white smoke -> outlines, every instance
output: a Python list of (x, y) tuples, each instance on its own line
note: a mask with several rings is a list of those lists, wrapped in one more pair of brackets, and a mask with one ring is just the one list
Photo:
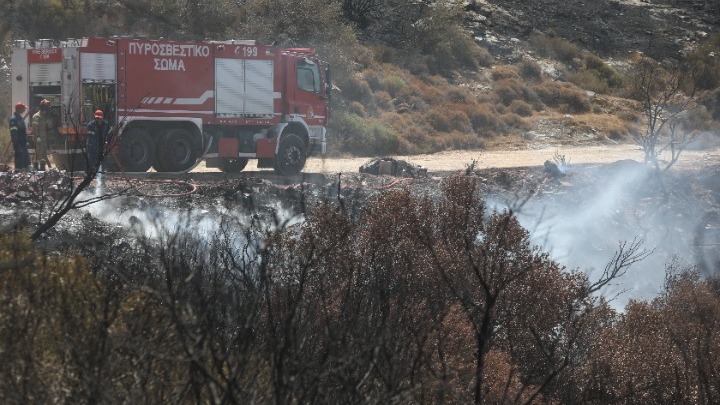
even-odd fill
[[(640, 164), (626, 161), (602, 168), (596, 168), (598, 181), (592, 186), (574, 184), (573, 176), (583, 174), (573, 172), (551, 193), (532, 198), (516, 212), (522, 225), (531, 232), (532, 242), (546, 251), (556, 260), (570, 269), (578, 269), (587, 273), (592, 283), (600, 277), (605, 267), (613, 258), (622, 242), (631, 242), (636, 239), (644, 240), (643, 249), (653, 252), (647, 258), (631, 266), (625, 275), (599, 291), (618, 310), (622, 310), (631, 299), (646, 300), (656, 297), (662, 290), (665, 279), (665, 265), (675, 256), (689, 264), (693, 262), (692, 235), (687, 234), (687, 229), (695, 229), (699, 218), (687, 214), (693, 212), (692, 206), (684, 206), (682, 210), (675, 210), (674, 205), (663, 203), (652, 177), (652, 171)], [(492, 208), (506, 208), (508, 204), (500, 204), (494, 201), (487, 204)], [(676, 221), (682, 221), (686, 224), (679, 228)], [(695, 204), (688, 198), (687, 205)]]
[(256, 213), (231, 209), (218, 205), (211, 206), (201, 209), (180, 209), (164, 204), (161, 199), (139, 197), (131, 202), (126, 198), (121, 198), (102, 201), (88, 206), (84, 209), (96, 218), (104, 222), (121, 226), (138, 236), (154, 239), (159, 239), (177, 232), (191, 234), (202, 240), (208, 240), (231, 225), (235, 229), (246, 229), (253, 225), (256, 229), (273, 231), (281, 227), (290, 227), (303, 221), (302, 215), (296, 215), (277, 201), (266, 207), (266, 211), (272, 215), (261, 216)]

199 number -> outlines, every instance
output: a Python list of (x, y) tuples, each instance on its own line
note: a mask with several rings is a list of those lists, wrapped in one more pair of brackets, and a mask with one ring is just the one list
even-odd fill
[(257, 57), (258, 55), (258, 48), (256, 47), (238, 47), (235, 49), (235, 53), (239, 55), (240, 53), (244, 57)]

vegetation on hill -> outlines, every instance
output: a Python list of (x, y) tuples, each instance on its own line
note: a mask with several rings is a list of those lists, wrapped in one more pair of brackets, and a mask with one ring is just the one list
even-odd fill
[[(93, 35), (125, 35), (183, 39), (254, 38), (264, 43), (316, 46), (333, 67), (336, 89), (330, 133), (330, 152), (360, 155), (421, 153), (454, 148), (475, 148), (522, 142), (522, 137), (535, 128), (538, 119), (560, 121), (571, 132), (586, 132), (615, 140), (628, 140), (644, 130), (638, 105), (613, 102), (617, 97), (627, 97), (625, 76), (631, 73), (633, 60), (621, 54), (610, 63), (551, 32), (533, 32), (514, 44), (520, 54), (526, 55), (514, 64), (496, 58), (463, 28), (464, 9), (461, 4), (423, 1), (289, 0), (254, 0), (239, 3), (227, 0), (213, 0), (201, 3), (169, 0), (87, 1), (36, 0), (11, 3), (0, 24), (3, 58), (7, 61), (8, 39), (60, 38)], [(687, 87), (703, 91), (693, 94), (699, 104), (693, 111), (699, 117), (686, 132), (713, 126), (702, 118), (716, 118), (720, 115), (718, 81), (720, 66), (720, 36), (710, 37), (683, 58), (690, 73)], [(9, 89), (6, 70), (0, 95), (0, 104), (9, 106)]]

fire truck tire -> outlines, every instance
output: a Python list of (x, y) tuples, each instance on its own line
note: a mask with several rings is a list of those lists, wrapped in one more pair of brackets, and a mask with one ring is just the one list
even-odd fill
[(163, 171), (170, 172), (178, 172), (186, 170), (192, 167), (196, 163), (197, 157), (197, 152), (193, 141), (192, 134), (186, 130), (179, 128), (168, 130), (164, 136), (162, 143), (163, 147), (159, 149), (157, 154), (159, 161), (159, 166)]
[(244, 158), (237, 158), (239, 159), (228, 160), (222, 163), (220, 168), (223, 172), (230, 173), (238, 173), (242, 171), (246, 167), (248, 163), (248, 159)]
[(281, 139), (277, 155), (275, 161), (274, 169), (279, 173), (285, 175), (295, 175), (300, 173), (305, 164), (307, 147), (300, 137), (294, 134), (290, 133), (283, 136)]
[(127, 132), (123, 133), (119, 141), (119, 145), (117, 157), (124, 170), (130, 172), (145, 172), (153, 165), (155, 154), (155, 144), (146, 130), (139, 128), (133, 128)]

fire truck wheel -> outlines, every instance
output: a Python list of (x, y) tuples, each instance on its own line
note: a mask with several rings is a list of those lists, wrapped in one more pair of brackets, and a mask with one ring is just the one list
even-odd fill
[(248, 163), (248, 159), (242, 158), (237, 159), (229, 160), (222, 163), (220, 168), (223, 172), (230, 173), (239, 173), (245, 168)]
[(303, 169), (306, 159), (306, 151), (307, 149), (304, 142), (296, 134), (287, 134), (282, 137), (277, 155), (275, 159), (275, 170), (281, 174), (286, 175), (296, 175)]
[(144, 172), (148, 170), (154, 162), (155, 152), (155, 144), (149, 135), (148, 132), (140, 128), (135, 128), (123, 133), (119, 141), (118, 158), (125, 171), (132, 172)]
[(163, 146), (158, 152), (159, 165), (164, 171), (173, 172), (178, 172), (186, 170), (190, 168), (196, 163), (197, 157), (197, 153), (193, 143), (192, 134), (184, 129), (172, 129), (167, 131), (163, 139)]

